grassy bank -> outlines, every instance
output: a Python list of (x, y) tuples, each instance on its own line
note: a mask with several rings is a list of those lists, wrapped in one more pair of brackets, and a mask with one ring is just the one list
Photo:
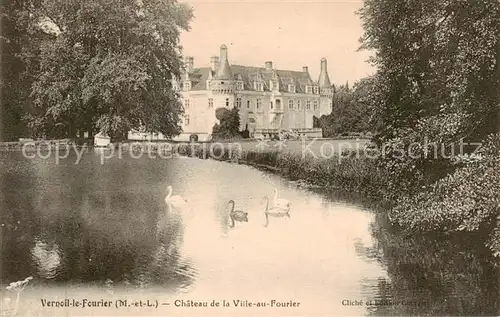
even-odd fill
[(378, 166), (377, 161), (362, 154), (358, 155), (346, 155), (346, 153), (336, 153), (326, 158), (315, 157), (294, 151), (264, 150), (253, 150), (243, 149), (233, 144), (211, 148), (205, 145), (180, 144), (176, 151), (180, 155), (205, 159), (209, 158), (224, 161), (255, 166), (275, 172), (286, 178), (294, 181), (299, 180), (311, 185), (322, 186), (350, 192), (356, 192), (370, 197), (385, 198), (383, 185), (387, 182), (388, 174)]

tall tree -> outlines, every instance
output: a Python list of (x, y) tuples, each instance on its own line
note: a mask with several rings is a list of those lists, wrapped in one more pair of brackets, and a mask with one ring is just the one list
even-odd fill
[(213, 139), (219, 139), (226, 140), (235, 138), (240, 136), (240, 120), (239, 109), (235, 108), (228, 110), (224, 108), (216, 108), (216, 114), (221, 124), (215, 124), (213, 128), (212, 135)]
[[(365, 47), (376, 52), (372, 61), (377, 67), (382, 85), (383, 117), (384, 121), (379, 140), (384, 155), (381, 164), (389, 171), (388, 192), (395, 206), (391, 211), (391, 221), (413, 231), (484, 232), (489, 233), (487, 244), (495, 256), (500, 256), (500, 221), (498, 217), (500, 196), (500, 134), (495, 134), (500, 124), (500, 2), (496, 0), (479, 0), (475, 1), (459, 0), (366, 0), (361, 12), (365, 32), (362, 40)], [(479, 156), (457, 156), (458, 145), (464, 137), (484, 142)]]
[(353, 87), (349, 89), (349, 84), (338, 86), (333, 96), (332, 107), (332, 113), (321, 117), (315, 121), (316, 126), (323, 128), (323, 132), (326, 138), (346, 132), (375, 132), (379, 130), (381, 125), (380, 121), (381, 117), (380, 101), (382, 90), (377, 74), (355, 82)]
[(367, 0), (360, 13), (363, 21), (365, 32), (362, 40), (365, 48), (377, 52), (372, 61), (378, 68), (382, 79), (389, 88), (385, 97), (385, 128), (382, 134), (387, 140), (397, 135), (397, 129), (417, 125), (420, 121), (433, 116), (439, 116), (443, 118), (448, 114), (453, 114), (460, 131), (456, 136), (472, 136), (481, 138), (494, 130), (497, 126), (495, 111), (500, 98), (498, 90), (492, 89), (496, 84), (499, 75), (494, 72), (496, 62), (495, 46), (500, 37), (500, 6), (498, 0), (484, 0), (476, 1), (454, 0), (437, 1), (427, 0), (422, 1), (412, 0)]
[(0, 71), (0, 91), (1, 95), (0, 104), (0, 140), (14, 140), (22, 135), (26, 132), (25, 125), (22, 118), (30, 104), (30, 100), (29, 96), (31, 84), (33, 80), (33, 70), (32, 66), (37, 60), (32, 58), (28, 60), (27, 57), (34, 54), (38, 45), (41, 33), (32, 31), (34, 20), (30, 18), (29, 12), (37, 9), (38, 5), (38, 1), (34, 0), (7, 0), (0, 3), (1, 28), (0, 45), (1, 62)]
[(30, 128), (41, 133), (63, 133), (74, 138), (78, 132), (87, 131), (91, 134), (101, 131), (113, 137), (120, 138), (130, 129), (144, 127), (147, 132), (160, 132), (167, 136), (177, 135), (181, 130), (179, 123), (183, 110), (177, 94), (171, 89), (171, 78), (179, 77), (182, 65), (179, 37), (181, 29), (188, 30), (192, 13), (191, 9), (172, 0), (99, 0), (88, 2), (73, 0), (43, 0), (39, 11), (35, 13), (47, 32), (54, 34), (52, 38), (46, 40), (41, 47), (40, 60), (40, 72), (33, 85), (32, 94), (36, 105), (30, 116)]

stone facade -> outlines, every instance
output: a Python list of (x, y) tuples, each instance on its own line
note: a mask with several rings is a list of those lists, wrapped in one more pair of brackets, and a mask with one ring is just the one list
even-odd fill
[(220, 56), (214, 56), (210, 59), (210, 63), (208, 67), (195, 68), (193, 57), (185, 57), (185, 72), (181, 78), (173, 82), (174, 89), (178, 90), (182, 98), (185, 114), (182, 124), (183, 132), (177, 139), (184, 140), (195, 134), (200, 141), (209, 139), (213, 127), (218, 121), (215, 115), (216, 109), (221, 108), (231, 109), (235, 107), (239, 109), (241, 121), (240, 131), (248, 130), (252, 137), (267, 137), (281, 131), (288, 131), (298, 135), (321, 137), (321, 129), (313, 129), (313, 117), (330, 114), (332, 110), (333, 87), (330, 82), (327, 70), (327, 62), (324, 57), (321, 61), (321, 71), (318, 81), (312, 80), (306, 66), (301, 71), (279, 70), (273, 68), (273, 64), (269, 61), (265, 63), (264, 67), (256, 67), (233, 65), (229, 63), (227, 47), (223, 44), (220, 48)]

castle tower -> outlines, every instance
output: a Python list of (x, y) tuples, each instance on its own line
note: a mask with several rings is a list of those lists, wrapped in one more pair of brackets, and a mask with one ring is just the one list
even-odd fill
[(234, 84), (233, 77), (230, 65), (228, 59), (228, 54), (226, 45), (221, 45), (220, 50), (220, 56), (217, 67), (214, 74), (213, 78), (210, 83), (210, 88), (213, 94), (224, 94), (228, 95), (233, 94), (234, 90)]
[(327, 62), (326, 58), (322, 58), (321, 61), (321, 69), (319, 77), (318, 82), (320, 88), (331, 88), (331, 84), (328, 73), (327, 68)]
[(327, 68), (327, 60), (323, 57), (321, 60), (321, 68), (319, 77), (318, 82), (320, 94), (320, 115), (326, 115), (330, 114), (332, 110), (333, 92), (333, 87), (330, 81)]
[(215, 74), (215, 79), (222, 80), (231, 80), (232, 78), (232, 73), (231, 68), (229, 64), (228, 57), (227, 49), (226, 45), (222, 45), (220, 48), (220, 59), (219, 64), (217, 70)]

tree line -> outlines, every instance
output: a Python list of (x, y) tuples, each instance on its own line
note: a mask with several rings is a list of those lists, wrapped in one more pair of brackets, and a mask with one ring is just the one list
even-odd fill
[(380, 114), (377, 110), (377, 96), (379, 92), (377, 85), (379, 82), (376, 74), (356, 81), (351, 89), (348, 83), (334, 87), (334, 92), (332, 102), (332, 113), (314, 119), (314, 127), (323, 128), (323, 137), (333, 137), (353, 132), (360, 133), (375, 133), (381, 129), (381, 118)]
[(116, 138), (123, 136), (128, 130), (142, 126), (148, 132), (160, 132), (168, 136), (180, 133), (180, 120), (183, 110), (177, 94), (171, 88), (171, 78), (180, 76), (182, 60), (179, 38), (181, 30), (188, 30), (190, 21), (193, 15), (191, 9), (172, 0), (123, 0), (119, 1), (35, 0), (20, 1), (10, 0), (1, 3), (2, 25), (2, 55), (1, 59), (2, 73), (1, 80), (3, 124), (1, 130), (3, 140), (14, 140), (21, 136), (53, 138), (62, 137), (76, 138), (86, 132), (91, 136), (100, 131)]
[[(390, 214), (393, 223), (410, 232), (480, 233), (485, 235), (487, 245), (495, 255), (500, 256), (500, 25), (500, 2), (496, 0), (366, 0), (359, 13), (363, 24), (362, 47), (375, 53), (371, 61), (377, 70), (377, 95), (372, 95), (376, 112), (380, 114), (381, 128), (375, 139), (378, 146), (385, 149), (385, 157), (379, 160), (380, 165), (390, 176), (386, 198), (393, 203)], [(461, 142), (479, 142), (483, 144), (477, 153), (458, 153), (456, 146)], [(420, 144), (412, 148), (413, 155), (400, 157), (401, 151), (407, 151), (412, 144)], [(438, 144), (439, 156), (428, 155), (434, 151), (434, 144)]]

